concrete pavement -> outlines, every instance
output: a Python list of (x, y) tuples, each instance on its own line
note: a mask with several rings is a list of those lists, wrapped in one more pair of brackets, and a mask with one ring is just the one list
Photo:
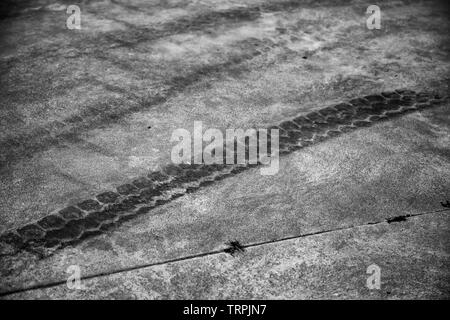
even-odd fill
[[(220, 1), (185, 2), (97, 1), (82, 3), (82, 30), (65, 29), (65, 3), (39, 1), (22, 7), (2, 21), (2, 49), (0, 53), (2, 95), (0, 217), (2, 233), (21, 226), (170, 163), (170, 133), (177, 128), (191, 129), (194, 121), (202, 121), (207, 127), (232, 128), (265, 127), (291, 116), (326, 107), (346, 99), (403, 87), (448, 94), (448, 23), (443, 5), (435, 2), (379, 2), (383, 13), (382, 30), (368, 30), (365, 25), (367, 2), (352, 1), (341, 5), (328, 1), (312, 2)], [(289, 154), (281, 160), (279, 174), (267, 178), (260, 175), (258, 169), (252, 169), (185, 196), (131, 220), (106, 233), (61, 250), (44, 259), (27, 252), (1, 257), (1, 290), (3, 294), (21, 291), (12, 298), (435, 298), (448, 298), (448, 210), (440, 204), (450, 196), (449, 103), (364, 129)], [(364, 285), (366, 268), (371, 262), (379, 264), (388, 279), (380, 291), (368, 291)], [(65, 284), (69, 265), (80, 266), (87, 290), (69, 291)], [(233, 239), (250, 248), (235, 257), (221, 252)], [(418, 215), (390, 225), (385, 220), (407, 215)]]

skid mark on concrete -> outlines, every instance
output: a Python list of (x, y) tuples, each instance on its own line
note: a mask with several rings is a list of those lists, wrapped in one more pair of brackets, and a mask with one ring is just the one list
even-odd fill
[[(75, 206), (69, 206), (38, 221), (1, 235), (0, 240), (4, 254), (12, 255), (24, 250), (34, 253), (43, 258), (68, 245), (74, 245), (85, 239), (99, 234), (116, 226), (120, 223), (141, 214), (145, 214), (154, 208), (193, 191), (201, 187), (256, 166), (248, 162), (248, 145), (246, 144), (247, 163), (240, 165), (227, 165), (223, 164), (205, 165), (187, 164), (166, 166), (160, 171), (151, 172), (145, 177), (140, 177), (130, 182), (117, 187), (116, 191), (109, 191), (96, 195), (95, 199), (89, 199), (80, 202)], [(304, 147), (312, 145), (362, 127), (368, 127), (379, 121), (391, 119), (403, 114), (439, 105), (447, 99), (431, 93), (415, 93), (414, 91), (401, 89), (391, 92), (384, 92), (378, 95), (371, 95), (358, 98), (287, 120), (267, 129), (279, 129), (279, 151), (281, 155), (291, 153)]]

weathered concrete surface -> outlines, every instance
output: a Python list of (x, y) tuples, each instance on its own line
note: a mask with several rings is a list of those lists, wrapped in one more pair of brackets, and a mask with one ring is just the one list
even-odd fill
[(367, 2), (350, 2), (338, 5), (328, 1), (291, 3), (254, 1), (241, 3), (221, 1), (193, 2), (133, 2), (141, 11), (117, 1), (93, 1), (82, 5), (82, 30), (68, 30), (65, 26), (66, 14), (63, 6), (48, 6), (0, 21), (2, 44), (0, 53), (1, 127), (0, 232), (43, 217), (54, 210), (79, 201), (100, 191), (107, 190), (169, 162), (171, 133), (177, 128), (192, 128), (194, 121), (203, 121), (205, 127), (232, 128), (265, 127), (288, 116), (361, 95), (403, 87), (419, 90), (437, 90), (447, 94), (448, 69), (448, 24), (445, 6), (435, 2), (413, 2), (407, 5), (400, 2), (382, 2), (383, 26), (381, 30), (368, 30), (365, 25)]
[[(67, 284), (15, 294), (8, 297), (14, 299), (194, 299), (398, 299), (448, 299), (450, 291), (449, 235), (450, 217), (446, 212), (414, 217), (400, 223), (387, 223), (358, 227), (274, 243), (255, 246), (233, 256), (223, 253), (213, 254), (208, 256), (99, 277), (82, 281), (83, 289), (79, 290), (67, 289)], [(366, 288), (367, 268), (373, 263), (381, 268), (381, 290)]]
[[(171, 132), (177, 128), (191, 129), (194, 121), (203, 121), (205, 127), (226, 128), (265, 127), (295, 114), (317, 109), (350, 98), (400, 87), (448, 93), (449, 65), (448, 10), (437, 2), (379, 2), (383, 13), (382, 30), (366, 30), (364, 13), (369, 3), (353, 1), (338, 5), (328, 1), (302, 2), (298, 5), (275, 5), (262, 1), (235, 2), (231, 1), (173, 2), (131, 1), (125, 6), (118, 1), (94, 1), (82, 5), (82, 30), (74, 31), (65, 29), (65, 7), (40, 0), (41, 9), (20, 11), (1, 22), (0, 76), (1, 130), (0, 231), (20, 226), (44, 216), (54, 210), (112, 188), (169, 162)], [(65, 280), (67, 267), (74, 264), (81, 266), (85, 277), (224, 249), (226, 241), (235, 240), (248, 244), (375, 222), (405, 214), (419, 214), (441, 210), (450, 193), (449, 136), (449, 105), (440, 107), (352, 133), (282, 158), (280, 173), (272, 177), (261, 177), (258, 170), (249, 171), (182, 198), (127, 223), (109, 233), (65, 249), (44, 260), (29, 254), (1, 258), (1, 292), (13, 291)], [(427, 260), (429, 252), (416, 249), (425, 269), (437, 273), (411, 293), (411, 297), (443, 297), (448, 290), (448, 275), (442, 267), (448, 253), (447, 219), (436, 222), (420, 217), (429, 223), (430, 249), (441, 261)], [(388, 261), (386, 252), (394, 254), (385, 243), (367, 241), (369, 245), (379, 246), (380, 257)], [(105, 277), (91, 296), (103, 297), (99, 292), (102, 284), (114, 286), (114, 280)], [(365, 263), (370, 261), (361, 248), (352, 253)], [(405, 260), (402, 270), (419, 266), (416, 260)], [(344, 273), (340, 281), (355, 284), (351, 273)], [(183, 297), (199, 297), (195, 290), (187, 288)], [(396, 287), (409, 292), (409, 287), (399, 278)], [(262, 291), (247, 297), (277, 297)], [(287, 276), (276, 283), (280, 291), (289, 280)], [(398, 237), (399, 247), (408, 245), (407, 237)], [(177, 297), (169, 289), (160, 293), (165, 297)], [(280, 255), (290, 256), (289, 248), (280, 248)], [(364, 274), (366, 266), (361, 263), (357, 272)], [(242, 296), (229, 292), (229, 297), (245, 297), (243, 286)], [(315, 297), (311, 278), (311, 293), (303, 297)], [(53, 297), (75, 294), (61, 291)], [(359, 294), (363, 291), (348, 291), (348, 296)], [(336, 261), (346, 252), (335, 252)], [(423, 274), (414, 270), (417, 280)], [(395, 238), (396, 228), (389, 237)]]
[(43, 260), (28, 253), (2, 258), (2, 292), (12, 291), (62, 281), (67, 278), (66, 269), (71, 265), (81, 266), (84, 276), (115, 272), (129, 268), (221, 250), (232, 240), (237, 240), (244, 244), (249, 244), (347, 227), (368, 224), (403, 215), (435, 212), (444, 209), (440, 202), (447, 200), (450, 193), (450, 161), (449, 153), (450, 122), (449, 105), (436, 108), (351, 133), (309, 148), (301, 150), (281, 159), (279, 174), (272, 176), (261, 176), (258, 169), (248, 171), (222, 181), (193, 194), (187, 195), (124, 224), (109, 233), (87, 240), (79, 245), (58, 251), (52, 256)]

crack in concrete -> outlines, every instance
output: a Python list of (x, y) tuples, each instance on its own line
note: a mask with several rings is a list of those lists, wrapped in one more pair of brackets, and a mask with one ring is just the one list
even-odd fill
[[(272, 244), (280, 243), (291, 240), (305, 238), (320, 235), (363, 227), (368, 227), (386, 223), (391, 224), (394, 219), (397, 222), (404, 222), (408, 220), (405, 217), (411, 218), (435, 214), (445, 212), (450, 212), (450, 209), (442, 209), (433, 211), (398, 216), (374, 222), (368, 222), (364, 224), (345, 226), (332, 229), (317, 231), (293, 236), (278, 238), (280, 239), (269, 240), (247, 244), (241, 244), (238, 240), (229, 242), (229, 247), (219, 250), (214, 250), (202, 253), (146, 264), (103, 272), (86, 276), (79, 279), (82, 280), (86, 280), (103, 277), (116, 274), (124, 273), (147, 268), (201, 258), (224, 253), (233, 255), (233, 253), (238, 252), (243, 253), (247, 249)], [(0, 297), (23, 292), (35, 290), (45, 289), (64, 284), (67, 281), (57, 281), (45, 284), (40, 284), (14, 290), (0, 292)]]

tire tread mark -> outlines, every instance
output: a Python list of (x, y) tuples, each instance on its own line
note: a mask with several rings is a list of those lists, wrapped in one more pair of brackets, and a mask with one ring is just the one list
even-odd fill
[[(245, 165), (234, 164), (230, 165), (220, 164), (207, 165), (203, 164), (171, 164), (158, 171), (149, 173), (146, 177), (140, 177), (130, 182), (117, 187), (115, 191), (106, 191), (95, 196), (96, 200), (88, 199), (77, 204), (64, 208), (41, 219), (17, 229), (8, 231), (0, 236), (0, 256), (6, 255), (2, 252), (7, 247), (8, 255), (13, 255), (23, 250), (45, 257), (68, 245), (74, 245), (88, 238), (112, 229), (122, 222), (141, 214), (148, 214), (153, 208), (229, 176), (237, 174), (256, 165), (248, 164), (248, 158)], [(447, 99), (432, 93), (416, 93), (410, 90), (397, 90), (392, 92), (384, 92), (379, 95), (371, 95), (355, 99), (290, 119), (272, 127), (280, 130), (279, 141), (280, 155), (290, 153), (299, 149), (362, 127), (367, 127), (377, 122), (395, 117), (405, 113), (419, 110), (440, 104)], [(267, 141), (270, 145), (270, 134)]]

